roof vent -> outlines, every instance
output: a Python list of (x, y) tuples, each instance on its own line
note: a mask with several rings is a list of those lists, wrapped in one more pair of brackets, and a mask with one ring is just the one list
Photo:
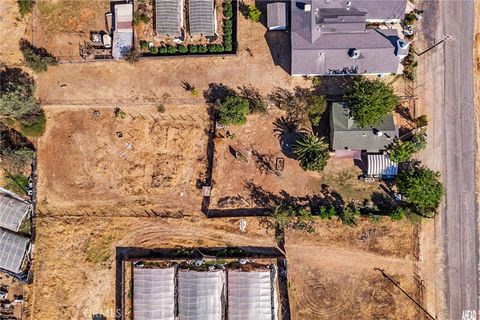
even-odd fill
[(311, 11), (311, 4), (305, 4), (304, 7), (304, 11), (309, 12)]
[(354, 48), (350, 49), (349, 50), (348, 52), (349, 56), (353, 59), (358, 59), (360, 56), (360, 51)]
[(376, 135), (379, 137), (383, 136), (383, 132), (378, 130), (377, 132), (376, 130)]
[(350, 10), (351, 8), (351, 3), (352, 5), (351, 1), (348, 1), (346, 5), (346, 10)]

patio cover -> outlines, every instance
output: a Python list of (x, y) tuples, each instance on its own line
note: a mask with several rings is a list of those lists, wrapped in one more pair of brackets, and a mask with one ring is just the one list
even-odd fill
[(272, 319), (272, 310), (274, 310), (272, 299), (272, 292), (274, 292), (272, 284), (270, 271), (254, 271), (250, 272), (234, 271), (228, 271), (228, 319), (233, 320), (269, 320), (276, 319), (276, 313)]
[(143, 268), (134, 268), (133, 277), (133, 298), (134, 320), (175, 320), (174, 312), (175, 304), (175, 269), (171, 267), (169, 268), (157, 268), (153, 269)]
[(10, 230), (15, 232), (18, 231), (22, 222), (31, 208), (30, 204), (25, 202), (12, 193), (6, 190), (2, 189), (0, 192), (0, 227)]
[(219, 270), (215, 271), (204, 272), (188, 271), (183, 270), (178, 272), (178, 312), (179, 320), (222, 320), (222, 306), (224, 287), (225, 283), (224, 276), (224, 271)]
[(392, 178), (396, 176), (398, 172), (398, 164), (394, 162), (389, 159), (388, 155), (380, 154), (367, 154), (367, 176), (376, 177), (388, 178)]

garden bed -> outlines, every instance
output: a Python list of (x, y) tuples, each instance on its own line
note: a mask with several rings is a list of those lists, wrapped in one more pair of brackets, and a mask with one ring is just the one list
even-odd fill
[[(178, 38), (163, 36), (157, 36), (154, 29), (154, 9), (151, 1), (140, 0), (135, 3), (135, 17), (141, 17), (142, 22), (135, 24), (135, 47), (139, 49), (141, 57), (150, 57), (171, 56), (194, 55), (231, 54), (235, 54), (237, 49), (237, 19), (238, 5), (236, 0), (216, 0), (214, 4), (217, 29), (214, 37), (200, 36), (193, 36), (188, 33), (185, 20), (182, 26), (182, 38)], [(183, 11), (187, 11), (186, 6)]]

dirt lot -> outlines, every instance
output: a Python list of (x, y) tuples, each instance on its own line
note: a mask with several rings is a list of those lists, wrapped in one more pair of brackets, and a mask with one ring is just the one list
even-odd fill
[(89, 1), (83, 0), (74, 1), (70, 0), (46, 0), (38, 2), (34, 9), (32, 35), (34, 45), (40, 47), (44, 47), (52, 54), (61, 59), (79, 59), (79, 45), (89, 40), (91, 31), (107, 31), (105, 14), (110, 11), (110, 1), (102, 0)]
[(289, 278), (289, 293), (292, 319), (411, 319), (418, 318), (415, 305), (397, 288), (373, 268), (382, 268), (390, 276), (400, 283), (400, 287), (413, 296), (417, 295), (413, 275), (412, 251), (413, 245), (412, 236), (413, 226), (407, 222), (393, 224), (387, 219), (375, 224), (365, 219), (360, 222), (357, 228), (346, 228), (337, 221), (319, 222), (315, 227), (317, 232), (309, 236), (297, 231), (288, 233), (286, 246)]
[[(217, 57), (165, 58), (141, 61), (132, 66), (127, 63), (113, 61), (78, 64), (62, 64), (57, 67), (50, 68), (48, 73), (40, 74), (38, 80), (38, 94), (45, 104), (70, 104), (109, 105), (118, 101), (126, 101), (141, 104), (147, 104), (161, 99), (166, 92), (174, 99), (187, 99), (201, 104), (205, 101), (201, 95), (194, 97), (182, 87), (182, 81), (189, 81), (200, 93), (207, 89), (209, 84), (221, 82), (231, 87), (251, 84), (265, 94), (271, 92), (274, 87), (292, 88), (296, 85), (310, 85), (300, 77), (290, 77), (287, 72), (289, 64), (288, 34), (283, 32), (272, 32), (265, 35), (266, 29), (263, 25), (246, 20), (239, 14), (239, 51), (237, 56)], [(251, 49), (253, 57), (246, 51), (247, 47)]]
[[(217, 138), (215, 142), (215, 162), (213, 178), (214, 182), (212, 192), (212, 207), (223, 207), (261, 207), (265, 204), (265, 197), (276, 195), (301, 197), (320, 193), (323, 189), (322, 185), (327, 185), (340, 194), (344, 201), (357, 200), (362, 200), (371, 196), (373, 191), (380, 191), (378, 183), (364, 183), (357, 178), (363, 170), (350, 159), (331, 159), (325, 170), (321, 173), (303, 171), (296, 160), (292, 158), (292, 146), (298, 134), (287, 131), (282, 120), (283, 112), (278, 110), (271, 110), (269, 115), (265, 116), (253, 115), (249, 117), (246, 124), (239, 127), (235, 126), (227, 127), (231, 138)], [(284, 159), (284, 170), (276, 170), (277, 159)], [(228, 205), (221, 205), (226, 202), (226, 197), (237, 197), (237, 200), (230, 201)], [(246, 155), (245, 159), (233, 156), (236, 151)]]
[[(199, 106), (167, 107), (166, 113), (160, 113), (153, 109), (144, 109), (139, 113), (135, 107), (121, 108), (127, 114), (123, 119), (114, 116), (113, 108), (85, 108), (53, 107), (47, 107), (47, 126), (45, 134), (38, 140), (38, 208), (45, 214), (65, 214), (124, 215), (141, 214), (145, 210), (184, 210), (190, 213), (199, 211), (201, 204), (201, 193), (196, 187), (196, 179), (202, 179), (205, 173), (206, 147), (207, 138), (205, 131), (209, 124), (206, 107)], [(93, 110), (98, 110), (100, 114), (96, 117)]]

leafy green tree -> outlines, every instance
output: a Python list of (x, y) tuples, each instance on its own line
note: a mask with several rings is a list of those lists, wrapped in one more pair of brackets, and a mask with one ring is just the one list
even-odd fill
[(405, 215), (404, 210), (402, 207), (396, 206), (398, 207), (393, 208), (391, 212), (390, 211), (389, 216), (392, 220), (397, 221), (398, 221), (403, 219)]
[(219, 106), (219, 123), (226, 125), (232, 124), (239, 125), (243, 124), (247, 121), (246, 117), (249, 112), (249, 101), (243, 97), (237, 96), (228, 96), (223, 103)]
[(25, 136), (29, 136), (33, 137), (42, 135), (45, 129), (46, 120), (44, 112), (40, 109), (35, 113), (25, 116), (20, 119), (20, 130)]
[(426, 138), (427, 138), (425, 129), (413, 135), (411, 140), (405, 141), (396, 140), (389, 149), (388, 153), (391, 160), (400, 163), (405, 162), (411, 159), (415, 153), (426, 148), (427, 144)]
[(410, 205), (413, 210), (418, 214), (429, 217), (432, 217), (435, 213), (443, 197), (444, 191), (443, 186), (439, 179), (440, 177), (440, 173), (423, 166), (412, 167), (400, 173), (397, 178), (397, 186), (398, 190), (405, 198), (405, 202)]
[(351, 115), (360, 127), (374, 126), (380, 123), (388, 113), (392, 112), (398, 104), (399, 100), (391, 86), (382, 81), (377, 79), (373, 80), (369, 80), (363, 77), (356, 77), (350, 90), (345, 94), (344, 98), (349, 104)]
[(34, 80), (20, 68), (13, 68), (5, 67), (0, 73), (1, 84), (0, 87), (0, 113), (4, 116), (17, 118), (39, 109), (39, 104), (34, 96), (35, 86)]
[(308, 113), (310, 120), (314, 126), (318, 126), (320, 122), (322, 116), (326, 109), (326, 101), (324, 96), (321, 96), (313, 94), (310, 98), (310, 108), (308, 111)]
[(325, 206), (321, 206), (319, 209), (318, 213), (319, 217), (323, 220), (327, 219), (329, 220), (338, 214), (337, 213), (335, 207), (331, 206), (327, 207)]
[(388, 152), (389, 158), (393, 161), (399, 163), (405, 162), (412, 158), (412, 157), (416, 151), (415, 149), (415, 145), (410, 141), (405, 141), (403, 142), (399, 140), (395, 140)]
[(313, 134), (307, 134), (298, 139), (295, 143), (293, 151), (296, 158), (300, 161), (300, 165), (304, 170), (315, 171), (322, 171), (327, 164), (330, 158), (328, 145), (323, 138), (319, 138)]
[(150, 22), (150, 17), (144, 13), (138, 10), (134, 13), (133, 18), (133, 23), (136, 27), (137, 26), (141, 24), (146, 24)]
[(24, 39), (20, 39), (20, 50), (21, 50), (27, 66), (33, 70), (38, 73), (48, 70), (48, 66), (54, 66), (59, 64), (55, 57), (46, 51), (46, 49), (33, 46), (31, 43)]
[(265, 114), (267, 113), (267, 104), (264, 97), (263, 97), (257, 89), (250, 85), (248, 86), (243, 86), (238, 88), (240, 92), (240, 96), (248, 100), (249, 102), (250, 113), (254, 113)]
[(422, 115), (413, 120), (417, 128), (424, 127), (426, 127), (428, 124), (428, 119), (426, 115)]
[(249, 19), (255, 22), (258, 22), (260, 19), (261, 15), (261, 11), (257, 8), (255, 4), (251, 4), (249, 7), (248, 11), (248, 15)]

